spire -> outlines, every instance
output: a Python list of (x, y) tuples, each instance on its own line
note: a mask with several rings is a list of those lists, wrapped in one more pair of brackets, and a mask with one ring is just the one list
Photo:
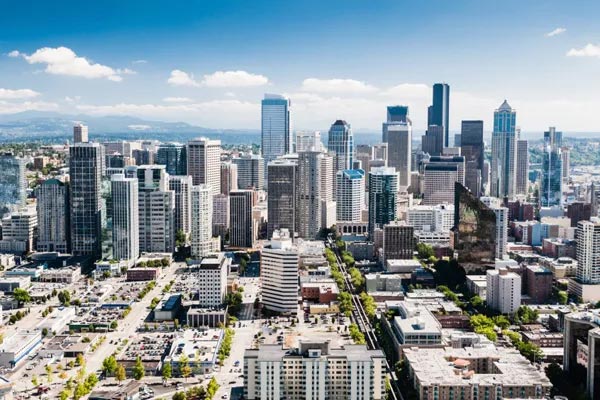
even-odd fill
[(508, 103), (506, 99), (504, 101), (499, 108), (498, 111), (512, 111), (512, 109), (511, 107)]

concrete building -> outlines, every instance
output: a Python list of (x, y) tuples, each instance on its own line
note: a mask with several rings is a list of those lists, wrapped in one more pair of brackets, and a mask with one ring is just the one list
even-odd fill
[(529, 152), (528, 141), (524, 139), (518, 139), (516, 146), (516, 167), (515, 174), (516, 172), (515, 195), (528, 195), (529, 179)]
[(264, 180), (265, 172), (265, 163), (262, 156), (255, 154), (241, 154), (239, 158), (234, 158), (230, 161), (237, 166), (237, 187), (240, 189), (248, 189), (261, 190), (265, 188)]
[(224, 302), (227, 289), (227, 276), (229, 272), (231, 261), (229, 258), (225, 257), (224, 253), (212, 253), (202, 259), (198, 269), (198, 295), (200, 307), (221, 307)]
[(73, 127), (73, 139), (74, 143), (87, 143), (89, 139), (88, 136), (88, 126), (82, 124), (78, 124)]
[(538, 265), (528, 265), (525, 272), (526, 278), (526, 292), (529, 297), (531, 302), (535, 304), (546, 304), (552, 294), (553, 275), (551, 270)]
[(578, 371), (577, 367), (583, 366), (586, 371), (586, 393), (589, 399), (595, 399), (600, 398), (600, 386), (597, 377), (600, 372), (600, 365), (598, 349), (600, 348), (600, 310), (573, 312), (564, 316), (564, 344), (563, 369), (567, 372)]
[(192, 181), (192, 177), (188, 175), (169, 175), (169, 190), (173, 191), (175, 200), (174, 219), (174, 226), (175, 232), (182, 231), (189, 236), (191, 233), (191, 222), (192, 224), (191, 215), (191, 193), (193, 184)]
[(42, 252), (49, 252), (70, 253), (70, 217), (69, 194), (69, 185), (56, 179), (48, 179), (41, 184), (36, 190), (36, 200), (38, 227), (37, 251)]
[(432, 156), (423, 166), (423, 205), (434, 205), (444, 203), (452, 203), (454, 200), (454, 189), (456, 181), (464, 186), (465, 180), (465, 159), (461, 156)]
[(406, 210), (406, 220), (407, 224), (413, 226), (415, 231), (436, 232), (445, 232), (451, 230), (454, 224), (454, 204), (439, 204), (437, 205), (421, 205), (413, 206)]
[(221, 140), (211, 140), (202, 136), (201, 138), (190, 140), (187, 145), (187, 174), (192, 176), (194, 186), (204, 184), (209, 186), (212, 194), (218, 194), (221, 190), (221, 162), (220, 158), (221, 150)]
[(212, 238), (213, 197), (211, 189), (208, 185), (194, 185), (191, 189), (191, 233), (190, 237), (191, 247), (191, 255), (195, 258), (200, 258), (215, 250)]
[(127, 178), (122, 174), (116, 174), (111, 176), (112, 212), (112, 243), (113, 259), (118, 260), (129, 260), (133, 262), (139, 257), (139, 215), (138, 182), (137, 178)]
[(289, 313), (295, 315), (298, 309), (298, 271), (299, 255), (298, 250), (292, 243), (289, 231), (284, 229), (274, 231), (269, 247), (262, 248), (261, 257), (262, 304), (266, 308), (272, 311), (283, 313)]
[(505, 258), (507, 254), (508, 232), (508, 209), (505, 207), (490, 207), (496, 216), (496, 258), (501, 259)]
[(296, 139), (295, 146), (296, 144), (295, 152), (297, 153), (305, 151), (312, 151), (310, 150), (319, 151), (323, 151), (323, 145), (321, 139), (321, 131), (296, 131)]
[(41, 330), (31, 331), (19, 330), (11, 336), (5, 338), (2, 344), (0, 344), (0, 366), (11, 369), (13, 368), (37, 347), (41, 344), (42, 340)]
[(324, 156), (322, 152), (311, 151), (298, 154), (298, 168), (297, 207), (297, 228), (299, 237), (307, 239), (312, 239), (316, 237), (322, 225), (322, 199), (321, 195), (322, 185), (322, 166), (321, 161)]
[(284, 158), (280, 158), (270, 162), (267, 166), (269, 179), (268, 186), (267, 208), (268, 212), (267, 223), (267, 238), (270, 238), (275, 230), (280, 229), (286, 229), (292, 234), (297, 231), (297, 190), (299, 185), (298, 178), (298, 165), (297, 160)]
[(229, 196), (224, 194), (214, 195), (213, 198), (212, 231), (213, 236), (220, 236), (222, 243), (225, 239), (225, 237), (229, 229), (230, 215), (229, 213), (230, 209), (230, 205)]
[(503, 314), (511, 314), (515, 313), (521, 304), (521, 277), (516, 273), (510, 272), (505, 267), (492, 270), (488, 270), (486, 274), (486, 300), (488, 307), (498, 311)]
[(256, 236), (253, 220), (253, 216), (252, 212), (255, 204), (255, 192), (251, 190), (237, 190), (230, 193), (230, 234), (229, 243), (231, 247), (252, 248), (255, 242)]
[(187, 175), (187, 150), (185, 144), (175, 143), (164, 143), (159, 145), (156, 152), (155, 163), (161, 165), (165, 165), (166, 171), (170, 176), (183, 176)]
[(17, 253), (26, 253), (34, 250), (34, 234), (37, 227), (37, 213), (35, 209), (31, 208), (23, 208), (25, 209), (5, 215), (2, 219), (2, 240), (0, 240), (0, 252)]
[[(388, 121), (383, 124), (383, 128), (382, 141), (388, 145), (388, 155), (387, 166), (396, 169), (398, 176), (398, 186), (407, 188), (410, 184), (410, 180), (412, 144), (412, 125), (409, 118), (405, 117), (403, 121), (401, 120)], [(409, 107), (405, 107), (407, 113)]]
[(360, 222), (362, 219), (362, 212), (364, 208), (365, 190), (365, 177), (363, 169), (339, 170), (336, 177), (336, 212), (336, 217), (337, 221), (350, 222)]
[(378, 167), (372, 168), (369, 174), (369, 194), (368, 209), (369, 235), (372, 239), (376, 228), (381, 228), (396, 218), (396, 200), (399, 188), (398, 175), (394, 167)]
[(238, 190), (238, 169), (237, 165), (230, 161), (221, 163), (221, 194), (228, 195), (233, 190)]
[(348, 345), (338, 349), (331, 349), (329, 342), (304, 342), (300, 341), (298, 348), (286, 349), (279, 345), (262, 345), (257, 349), (246, 349), (244, 356), (244, 398), (251, 400), (278, 400), (284, 398), (291, 400), (313, 399), (317, 400), (336, 399), (360, 399), (381, 400), (386, 398), (385, 384), (385, 356), (381, 350), (368, 350), (365, 345)]
[(414, 228), (403, 222), (395, 221), (383, 226), (383, 255), (384, 265), (387, 260), (400, 259), (412, 259), (415, 251), (416, 243), (414, 236)]
[(422, 137), (421, 148), (423, 152), (427, 153), (432, 156), (438, 156), (442, 155), (442, 151), (444, 147), (444, 127), (439, 125), (430, 125), (425, 133)]

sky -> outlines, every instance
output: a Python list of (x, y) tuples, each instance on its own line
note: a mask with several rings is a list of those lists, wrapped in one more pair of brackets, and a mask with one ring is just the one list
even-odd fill
[(436, 81), (450, 84), (450, 131), (459, 132), (462, 119), (483, 119), (489, 132), (494, 110), (506, 99), (517, 111), (517, 123), (524, 132), (541, 131), (552, 125), (566, 132), (600, 132), (596, 116), (600, 107), (600, 1), (405, 1), (401, 0), (207, 1), (106, 0), (93, 2), (63, 0), (58, 2), (24, 0), (4, 3), (0, 15), (0, 115), (30, 110), (96, 115), (131, 115), (151, 120), (180, 121), (211, 128), (260, 129), (260, 101), (265, 93), (281, 93), (291, 98), (293, 129), (326, 129), (335, 119), (346, 119), (355, 130), (380, 131), (387, 105), (408, 104), (415, 130), (426, 129), (426, 109), (431, 101), (431, 87)]

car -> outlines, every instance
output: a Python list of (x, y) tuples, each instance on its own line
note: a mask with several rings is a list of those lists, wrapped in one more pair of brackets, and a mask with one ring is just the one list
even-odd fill
[(176, 385), (176, 389), (179, 390), (181, 390), (183, 388), (183, 384), (180, 382), (179, 381)]
[(237, 381), (235, 380), (233, 380), (228, 383), (228, 384), (232, 385), (237, 383)]
[(226, 394), (224, 394), (220, 397), (223, 399), (228, 399), (228, 395)]

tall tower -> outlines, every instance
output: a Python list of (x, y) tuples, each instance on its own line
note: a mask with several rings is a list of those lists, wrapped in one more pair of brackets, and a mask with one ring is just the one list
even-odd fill
[(544, 150), (542, 164), (542, 183), (540, 193), (540, 203), (542, 207), (548, 207), (557, 206), (562, 204), (562, 157), (561, 153), (562, 141), (562, 132), (557, 132), (554, 127), (550, 127), (548, 131), (544, 132)]
[(336, 217), (337, 221), (352, 222), (360, 222), (364, 203), (365, 185), (365, 175), (363, 170), (359, 169), (354, 169), (350, 170), (337, 171), (336, 184), (337, 188)]
[(233, 190), (238, 190), (238, 166), (231, 161), (221, 162), (221, 194), (228, 195)]
[(298, 168), (297, 209), (298, 215), (297, 226), (299, 238), (314, 239), (318, 233), (322, 223), (322, 198), (321, 194), (322, 182), (322, 163), (323, 153), (315, 151), (298, 153)]
[(174, 143), (166, 143), (158, 146), (155, 163), (157, 164), (166, 166), (166, 172), (170, 175), (176, 175), (178, 176), (187, 175), (187, 156), (186, 147), (184, 144)]
[(461, 154), (465, 159), (465, 185), (475, 196), (479, 197), (483, 192), (483, 175), (484, 153), (483, 128), (483, 121), (479, 120), (466, 120), (461, 122)]
[(231, 162), (237, 166), (237, 187), (241, 189), (248, 189), (252, 188), (256, 190), (260, 190), (264, 189), (264, 172), (265, 164), (262, 156), (255, 154), (242, 154), (239, 158), (232, 158)]
[(334, 158), (334, 174), (338, 171), (352, 168), (352, 164), (354, 160), (354, 142), (352, 130), (350, 124), (343, 120), (336, 120), (330, 128), (328, 138), (328, 150)]
[(73, 137), (74, 143), (87, 143), (88, 141), (88, 127), (82, 124), (78, 124), (73, 127)]
[(237, 247), (250, 248), (254, 246), (255, 236), (255, 231), (253, 222), (252, 211), (254, 205), (255, 193), (251, 190), (238, 190), (230, 192), (230, 247)]
[(174, 221), (174, 226), (175, 232), (182, 231), (187, 235), (190, 235), (191, 231), (191, 203), (192, 177), (188, 175), (178, 175), (176, 176), (169, 176), (169, 190), (173, 191), (175, 200)]
[(194, 257), (203, 257), (213, 251), (212, 230), (213, 202), (213, 196), (209, 185), (196, 185), (191, 188), (191, 255)]
[(449, 100), (450, 88), (448, 84), (444, 83), (437, 83), (433, 85), (433, 93), (432, 104), (428, 110), (428, 126), (433, 125), (442, 126), (444, 133), (444, 147), (449, 147)]
[(203, 137), (195, 139), (189, 141), (187, 147), (187, 174), (192, 176), (194, 185), (198, 185), (205, 184), (209, 186), (212, 194), (219, 194), (221, 187), (221, 176), (220, 178), (221, 168), (220, 156), (221, 150), (221, 140), (212, 140)]
[(369, 202), (368, 206), (369, 224), (369, 234), (372, 239), (376, 228), (381, 228), (396, 218), (396, 202), (398, 190), (398, 174), (393, 167), (376, 167), (371, 169), (369, 176)]
[(10, 153), (0, 154), (0, 216), (9, 211), (15, 211), (26, 204), (27, 190), (26, 167), (26, 159), (18, 157)]
[(103, 208), (101, 194), (102, 170), (104, 155), (104, 148), (99, 143), (78, 143), (70, 147), (69, 168), (71, 190), (70, 194), (71, 214), (71, 243), (73, 256), (90, 256), (99, 257), (101, 253), (101, 236)]
[(593, 216), (590, 221), (579, 221), (577, 225), (577, 230), (576, 234), (577, 240), (577, 261), (578, 263), (576, 275), (577, 279), (582, 283), (587, 284), (600, 284), (600, 220)]
[(297, 209), (296, 205), (297, 201), (298, 173), (298, 165), (297, 160), (283, 158), (279, 158), (268, 163), (268, 173), (269, 177), (268, 186), (268, 212), (267, 237), (270, 238), (275, 230), (282, 229), (287, 229), (293, 237), (293, 233), (297, 231)]
[(137, 178), (127, 178), (122, 174), (113, 174), (111, 178), (112, 208), (112, 224), (113, 258), (116, 260), (126, 260), (135, 261), (139, 256), (139, 221), (138, 198), (138, 182)]
[(506, 197), (512, 198), (515, 194), (516, 178), (515, 167), (516, 169), (516, 113), (505, 100), (499, 108), (494, 113), (494, 127), (492, 135), (491, 185), (490, 194), (495, 197), (501, 198)]
[(312, 150), (321, 151), (323, 150), (323, 145), (321, 139), (321, 135), (320, 131), (296, 131), (296, 152), (308, 151)]
[(422, 151), (427, 153), (432, 156), (441, 156), (444, 146), (444, 127), (439, 125), (430, 125), (427, 130), (425, 135), (422, 136)]
[(274, 94), (265, 94), (264, 98), (261, 103), (261, 150), (265, 165), (265, 170), (267, 164), (271, 161), (292, 151), (293, 140), (291, 134), (291, 129), (290, 112), (291, 104), (290, 100), (280, 95)]
[(516, 179), (515, 194), (520, 195), (527, 195), (528, 191), (529, 175), (529, 164), (528, 141), (524, 139), (517, 140), (516, 161)]
[(298, 277), (298, 268), (299, 258), (298, 249), (293, 245), (290, 233), (285, 229), (275, 230), (270, 244), (262, 250), (261, 255), (262, 300), (265, 307), (273, 311), (284, 313), (294, 313), (297, 311)]
[(69, 195), (69, 185), (56, 179), (48, 179), (41, 184), (36, 190), (38, 230), (37, 251), (42, 252), (49, 252), (70, 253), (70, 218)]
[(411, 121), (408, 117), (408, 107), (404, 106), (390, 106), (388, 109), (388, 120), (382, 125), (382, 141), (388, 145), (388, 157), (387, 166), (395, 168), (399, 178), (398, 185), (402, 187), (408, 187), (410, 184), (410, 178), (412, 151), (412, 126)]

